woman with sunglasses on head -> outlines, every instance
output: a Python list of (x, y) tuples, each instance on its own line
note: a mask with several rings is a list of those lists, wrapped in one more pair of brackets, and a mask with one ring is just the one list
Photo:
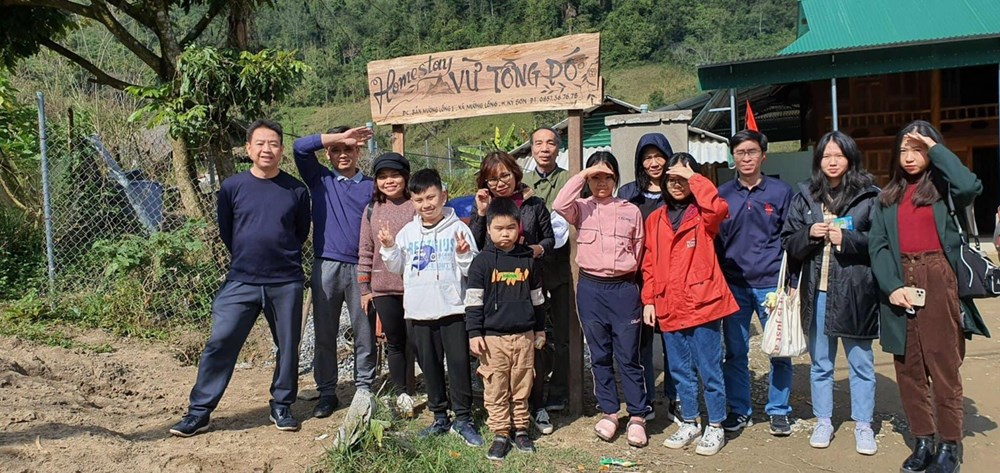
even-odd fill
[[(475, 196), (475, 211), (468, 222), (478, 248), (484, 248), (488, 244), (486, 217), (487, 208), (493, 199), (502, 198), (511, 199), (520, 210), (521, 238), (519, 242), (531, 248), (536, 259), (554, 250), (555, 240), (549, 212), (544, 200), (533, 195), (533, 189), (522, 183), (523, 171), (512, 156), (502, 151), (494, 151), (486, 155), (481, 163), (477, 178), (478, 191)], [(555, 431), (548, 414), (544, 407), (544, 379), (550, 364), (546, 351), (542, 349), (535, 352), (535, 378), (529, 403), (533, 425), (543, 434), (547, 435)]]
[[(949, 211), (951, 201), (961, 220), (965, 220), (964, 209), (984, 190), (981, 181), (943, 144), (941, 134), (929, 123), (917, 120), (904, 127), (897, 135), (890, 171), (890, 180), (881, 193), (880, 204), (876, 206), (869, 238), (869, 248), (874, 276), (882, 293), (880, 325), (880, 342), (884, 351), (892, 353), (901, 402), (915, 442), (913, 451), (903, 464), (900, 472), (959, 472), (958, 444), (963, 436), (963, 393), (960, 369), (965, 353), (965, 340), (975, 334), (989, 337), (989, 332), (972, 300), (959, 297), (957, 278), (962, 241), (960, 231)], [(918, 288), (925, 293), (924, 305), (916, 304)], [(935, 433), (939, 442), (935, 450)]]

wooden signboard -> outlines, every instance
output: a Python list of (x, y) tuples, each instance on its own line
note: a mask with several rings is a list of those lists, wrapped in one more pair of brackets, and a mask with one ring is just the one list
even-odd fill
[(600, 33), (565, 36), (545, 41), (512, 45), (502, 45), (373, 61), (368, 64), (368, 81), (372, 118), (375, 123), (398, 125), (485, 115), (551, 110), (584, 109), (599, 105), (603, 100), (603, 84), (599, 68)]

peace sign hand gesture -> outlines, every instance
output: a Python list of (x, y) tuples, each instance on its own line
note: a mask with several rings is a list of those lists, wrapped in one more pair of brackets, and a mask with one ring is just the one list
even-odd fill
[(456, 254), (460, 255), (469, 252), (470, 248), (470, 244), (466, 239), (464, 232), (459, 231), (455, 233), (456, 243)]
[(383, 223), (378, 233), (378, 238), (382, 246), (386, 248), (390, 248), (395, 246), (395, 237), (390, 230), (387, 223)]

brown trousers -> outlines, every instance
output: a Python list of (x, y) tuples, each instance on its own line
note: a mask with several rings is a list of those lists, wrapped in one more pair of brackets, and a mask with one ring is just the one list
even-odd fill
[[(916, 309), (916, 314), (908, 316), (905, 355), (893, 357), (901, 401), (913, 435), (920, 437), (929, 437), (937, 433), (940, 440), (958, 442), (963, 438), (963, 390), (960, 369), (965, 353), (965, 342), (955, 274), (943, 252), (902, 254), (904, 284), (926, 289), (926, 307)], [(936, 409), (936, 426), (933, 408)]]
[(509, 435), (512, 425), (514, 430), (528, 430), (530, 419), (528, 403), (533, 384), (534, 372), (534, 354), (533, 332), (505, 335), (489, 335), (485, 337), (487, 350), (480, 358), (479, 374), (484, 378), (484, 405), (488, 414), (487, 424), (491, 431), (498, 435)]

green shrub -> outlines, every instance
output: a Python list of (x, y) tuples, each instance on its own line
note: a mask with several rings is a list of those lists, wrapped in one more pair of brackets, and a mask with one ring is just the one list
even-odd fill
[(10, 210), (0, 209), (0, 235), (4, 235), (0, 243), (0, 300), (7, 300), (20, 297), (27, 290), (34, 286), (36, 278), (43, 273), (45, 266), (45, 257), (44, 234), (40, 228), (21, 214)]

